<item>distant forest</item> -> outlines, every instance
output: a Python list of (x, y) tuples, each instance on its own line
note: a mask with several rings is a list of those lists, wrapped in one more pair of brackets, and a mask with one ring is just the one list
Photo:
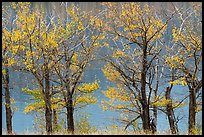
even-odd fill
[[(164, 134), (181, 134), (179, 130), (179, 123), (184, 117), (182, 110), (183, 108), (187, 116), (186, 121), (188, 129), (185, 134), (202, 134), (202, 118), (197, 116), (202, 112), (202, 2), (197, 2), (86, 2), (2, 2), (2, 105), (5, 109), (6, 125), (6, 134), (14, 134), (13, 123), (13, 117), (18, 107), (15, 103), (17, 96), (23, 95), (29, 95), (30, 102), (26, 105), (23, 112), (27, 114), (35, 114), (36, 118), (33, 124), (40, 132), (39, 134), (103, 134), (95, 127), (91, 126), (86, 114), (79, 119), (74, 118), (75, 111), (97, 103), (99, 99), (99, 107), (106, 111), (117, 112), (121, 116), (115, 116), (115, 118), (121, 125), (113, 125), (109, 131), (116, 130), (118, 134), (159, 134), (158, 126), (159, 122), (159, 118), (162, 113), (167, 118), (168, 122), (165, 126), (169, 127), (169, 132)], [(23, 79), (18, 79), (16, 84), (11, 77), (17, 74), (21, 74)], [(94, 68), (99, 73), (94, 77), (88, 77)], [(94, 93), (99, 92), (105, 96), (105, 98), (98, 98)], [(18, 87), (21, 92), (12, 96), (12, 91), (16, 91)]]

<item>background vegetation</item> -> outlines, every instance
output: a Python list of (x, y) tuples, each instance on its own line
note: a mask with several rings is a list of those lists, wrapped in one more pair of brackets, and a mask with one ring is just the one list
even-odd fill
[[(78, 3), (72, 4), (67, 2), (53, 3), (4, 2), (2, 8), (2, 104), (5, 108), (6, 118), (6, 130), (7, 134), (13, 134), (12, 119), (18, 107), (15, 103), (15, 97), (11, 97), (11, 88), (19, 87), (22, 95), (29, 95), (29, 102), (24, 109), (24, 113), (35, 115), (34, 127), (36, 130), (36, 134), (162, 134), (164, 133), (158, 131), (158, 118), (161, 113), (167, 116), (169, 131), (163, 134), (181, 134), (178, 124), (184, 115), (178, 115), (182, 108), (188, 111), (188, 130), (185, 134), (201, 134), (202, 125), (198, 123), (197, 114), (201, 112), (202, 108), (202, 31), (202, 3), (169, 3), (166, 5), (160, 5), (157, 3), (140, 3), (136, 2), (126, 3), (122, 2), (116, 3), (97, 3), (99, 9), (86, 10), (89, 8), (84, 8), (85, 3)], [(96, 103), (101, 100), (99, 107), (103, 108), (104, 111), (112, 111), (120, 114), (114, 118), (119, 124), (113, 125), (104, 131), (90, 124), (89, 117), (89, 113), (79, 113), (79, 110)], [(17, 73), (21, 74), (26, 79), (20, 80), (15, 83), (10, 77)], [(101, 73), (97, 76), (87, 79), (91, 72), (92, 68), (98, 69)], [(95, 91), (100, 91), (106, 98), (100, 98), (95, 96)], [(101, 83), (103, 76), (108, 84)], [(46, 5), (52, 7), (46, 9)], [(185, 93), (181, 93), (181, 89), (185, 91)]]

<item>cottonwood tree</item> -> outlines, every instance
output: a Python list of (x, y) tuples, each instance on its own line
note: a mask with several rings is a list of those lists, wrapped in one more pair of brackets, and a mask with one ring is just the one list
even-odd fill
[[(16, 22), (15, 32), (13, 32), (18, 39), (16, 41), (19, 43), (15, 45), (16, 50), (12, 52), (19, 54), (18, 55), (19, 65), (17, 63), (16, 69), (30, 73), (35, 77), (39, 87), (33, 90), (23, 89), (28, 93), (33, 95), (37, 102), (33, 104), (33, 102), (26, 107), (25, 112), (29, 112), (40, 108), (45, 110), (46, 130), (48, 134), (52, 133), (52, 109), (54, 113), (56, 106), (64, 104), (67, 111), (67, 131), (74, 133), (74, 121), (73, 117), (74, 105), (79, 104), (85, 105), (96, 102), (96, 98), (90, 95), (95, 90), (99, 88), (98, 81), (89, 84), (85, 83), (79, 87), (80, 82), (84, 72), (90, 61), (94, 58), (94, 53), (99, 46), (100, 32), (96, 36), (93, 30), (85, 28), (83, 23), (84, 16), (79, 16), (79, 14), (76, 7), (68, 8), (67, 13), (70, 20), (64, 24), (63, 19), (53, 16), (49, 16), (39, 11), (30, 11), (30, 3), (20, 3), (14, 4), (13, 2), (13, 8), (16, 9), (18, 18)], [(90, 34), (90, 40), (85, 41), (85, 35), (87, 39)], [(63, 96), (57, 96), (59, 92)], [(53, 83), (58, 84), (56, 87)], [(61, 97), (65, 100), (58, 99)]]
[[(54, 55), (60, 41), (55, 33), (57, 29), (55, 23), (51, 20), (47, 21), (45, 14), (39, 12), (38, 10), (32, 11), (30, 7), (30, 3), (24, 3), (18, 2), (20, 3), (12, 3), (12, 7), (16, 12), (15, 28), (14, 26), (12, 33), (14, 35), (14, 39), (15, 43), (13, 46), (12, 54), (16, 54), (15, 59), (17, 62), (15, 65), (15, 69), (32, 74), (36, 79), (39, 90), (40, 89), (41, 93), (40, 93), (42, 97), (44, 102), (46, 125), (46, 130), (49, 135), (52, 131), (52, 119), (51, 98), (52, 94), (50, 90), (50, 81), (52, 65), (50, 63)], [(52, 29), (49, 28), (52, 26)]]
[[(151, 130), (150, 123), (150, 118), (149, 109), (151, 102), (152, 92), (156, 93), (158, 89), (158, 78), (152, 75), (158, 70), (157, 65), (158, 67), (157, 59), (162, 49), (161, 45), (155, 46), (155, 42), (162, 39), (163, 32), (165, 31), (168, 23), (172, 16), (168, 17), (166, 20), (162, 20), (156, 13), (154, 8), (146, 4), (142, 5), (142, 4), (131, 2), (133, 3), (125, 3), (121, 4), (111, 3), (104, 3), (107, 9), (107, 13), (105, 18), (103, 27), (112, 39), (112, 43), (109, 43), (110, 47), (113, 47), (111, 56), (107, 60), (106, 58), (107, 64), (103, 70), (104, 74), (106, 78), (117, 85), (114, 87), (106, 87), (109, 89), (103, 93), (111, 100), (103, 102), (104, 107), (110, 106), (116, 109), (135, 113), (138, 116), (133, 119), (127, 124), (126, 129), (133, 122), (141, 117), (143, 130), (147, 132)], [(121, 101), (126, 103), (117, 104)], [(115, 104), (114, 102), (119, 102)]]
[(56, 58), (57, 62), (53, 67), (55, 71), (54, 71), (57, 79), (53, 80), (58, 86), (60, 92), (61, 92), (65, 108), (66, 108), (67, 124), (67, 131), (73, 133), (74, 133), (74, 110), (78, 108), (84, 107), (89, 104), (96, 103), (96, 98), (91, 95), (95, 90), (99, 89), (99, 85), (98, 81), (91, 83), (86, 83), (83, 79), (84, 73), (87, 68), (94, 59), (96, 55), (95, 55), (97, 50), (100, 46), (99, 43), (104, 37), (101, 32), (94, 31), (90, 20), (88, 15), (82, 12), (80, 12), (78, 8), (74, 6), (70, 6), (72, 7), (67, 8), (67, 14), (68, 18), (65, 30), (64, 38), (61, 45)]
[(202, 97), (202, 92), (201, 94), (200, 90), (202, 87), (202, 78), (200, 77), (202, 70), (201, 65), (202, 67), (202, 39), (201, 41), (202, 35), (201, 29), (202, 27), (201, 8), (201, 3), (193, 3), (189, 8), (183, 11), (178, 9), (178, 5), (174, 5), (175, 10), (177, 13), (177, 19), (179, 22), (179, 24), (175, 24), (175, 26), (172, 30), (173, 41), (172, 39), (173, 44), (172, 48), (168, 51), (172, 54), (166, 58), (166, 61), (168, 65), (172, 68), (176, 69), (180, 72), (181, 76), (181, 78), (172, 82), (174, 84), (184, 84), (188, 87), (189, 93), (189, 106), (188, 129), (188, 133), (191, 134), (195, 134), (196, 132), (195, 121), (196, 117), (196, 113), (202, 109), (203, 108), (199, 105), (203, 102), (198, 99)]
[(11, 10), (9, 5), (7, 5), (4, 3), (2, 7), (2, 81), (3, 87), (5, 91), (3, 95), (3, 92), (2, 94), (5, 99), (6, 118), (6, 126), (7, 132), (8, 134), (12, 134), (13, 130), (12, 129), (12, 115), (13, 117), (12, 111), (11, 104), (10, 87), (10, 70), (14, 63), (15, 63), (14, 56), (12, 53), (13, 47), (12, 47), (15, 42), (14, 38), (12, 34), (13, 28), (13, 22), (14, 18), (12, 18), (12, 10)]

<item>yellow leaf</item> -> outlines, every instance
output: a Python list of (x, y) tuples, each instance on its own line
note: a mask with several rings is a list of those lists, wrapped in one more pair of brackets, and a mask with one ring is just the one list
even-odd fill
[(6, 70), (4, 68), (2, 71), (3, 76), (4, 75), (6, 74)]
[(12, 66), (15, 62), (16, 61), (12, 58), (9, 58), (8, 61), (8, 66)]

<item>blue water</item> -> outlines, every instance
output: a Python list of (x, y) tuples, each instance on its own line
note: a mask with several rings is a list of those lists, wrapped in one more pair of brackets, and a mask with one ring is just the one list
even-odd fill
[[(115, 112), (109, 111), (103, 111), (103, 110), (100, 106), (100, 104), (101, 100), (106, 99), (104, 95), (103, 95), (101, 91), (106, 90), (106, 86), (111, 84), (105, 79), (105, 78), (100, 70), (97, 70), (93, 68), (90, 74), (85, 76), (87, 77), (84, 79), (88, 82), (93, 82), (96, 78), (100, 78), (100, 84), (101, 88), (94, 93), (94, 96), (98, 98), (98, 102), (96, 104), (87, 106), (87, 107), (76, 112), (74, 113), (79, 114), (83, 112), (86, 112), (91, 115), (89, 119), (92, 125), (99, 129), (106, 129), (106, 127), (116, 124), (119, 124), (112, 120), (113, 115), (114, 117), (119, 116), (119, 114)], [(13, 130), (18, 133), (24, 133), (28, 131), (30, 132), (34, 132), (33, 123), (34, 125), (34, 116), (31, 114), (26, 114), (23, 112), (26, 104), (27, 99), (29, 99), (29, 95), (22, 94), (21, 89), (22, 87), (27, 86), (33, 86), (29, 84), (29, 82), (23, 85), (18, 83), (21, 83), (24, 79), (22, 75), (23, 74), (15, 74), (11, 76), (11, 79), (14, 79), (14, 85), (12, 91), (11, 89), (12, 95), (16, 100), (16, 106), (18, 107), (18, 111), (15, 112), (13, 116)], [(178, 123), (178, 124), (180, 132), (186, 133), (187, 129), (187, 125), (188, 109), (187, 104), (186, 106), (179, 109), (175, 111), (176, 115), (183, 116), (185, 117)], [(161, 112), (159, 110), (158, 115), (158, 128), (157, 126), (158, 131), (166, 131), (169, 129), (168, 120), (166, 116)], [(179, 87), (174, 87), (172, 91), (172, 96), (175, 98), (181, 98), (185, 96), (187, 92), (187, 88)], [(6, 126), (5, 119), (5, 110), (3, 106), (2, 113), (2, 129), (4, 130)]]
[[(88, 114), (92, 114), (91, 115), (89, 119), (90, 123), (99, 129), (104, 129), (108, 126), (114, 125), (114, 121), (113, 121), (110, 119), (114, 116), (119, 116), (119, 114), (111, 111), (103, 111), (103, 109), (99, 107), (100, 103), (100, 100), (98, 100), (98, 103), (93, 105), (89, 105), (89, 106), (83, 109), (78, 111), (78, 113), (83, 112), (88, 112)], [(13, 120), (13, 130), (18, 133), (24, 133), (27, 131), (34, 132), (33, 124), (34, 122), (34, 117), (30, 114), (26, 114), (23, 112), (25, 105), (25, 103), (17, 101), (17, 105), (19, 109), (18, 111), (14, 113)], [(158, 131), (166, 131), (169, 129), (168, 120), (166, 116), (161, 112), (158, 112), (158, 128), (157, 126)], [(182, 119), (179, 123), (179, 130), (182, 132), (186, 132), (187, 128), (187, 117), (188, 117), (187, 113), (188, 107), (183, 107), (180, 113), (182, 115), (184, 115), (184, 119)], [(6, 125), (5, 124), (5, 110), (3, 106), (2, 113), (2, 129), (5, 129)], [(176, 115), (180, 114), (178, 113), (178, 111)]]

